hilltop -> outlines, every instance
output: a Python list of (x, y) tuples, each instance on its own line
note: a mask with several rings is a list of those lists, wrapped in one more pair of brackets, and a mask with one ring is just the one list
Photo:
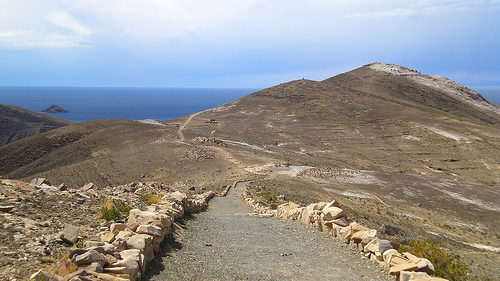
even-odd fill
[(72, 121), (68, 120), (46, 114), (40, 113), (12, 105), (0, 104), (0, 120), (1, 124), (0, 129), (0, 146), (25, 138), (34, 135), (58, 128), (75, 123)]
[(91, 181), (99, 186), (126, 184), (135, 181), (157, 181), (181, 190), (190, 189), (220, 191), (235, 180), (252, 179), (249, 191), (255, 194), (270, 194), (262, 201), (270, 205), (277, 196), (306, 205), (312, 202), (338, 200), (349, 214), (350, 219), (371, 227), (389, 226), (400, 230), (397, 239), (432, 239), (460, 254), (466, 261), (471, 262), (473, 271), (499, 276), (500, 226), (499, 187), (500, 183), (500, 108), (477, 93), (444, 77), (424, 75), (415, 70), (391, 64), (373, 63), (322, 81), (301, 79), (270, 87), (216, 108), (156, 124), (125, 120), (101, 120), (78, 123), (24, 139), (0, 148), (0, 173), (3, 177), (28, 181), (36, 177), (48, 178), (55, 186), (64, 183), (76, 189)]

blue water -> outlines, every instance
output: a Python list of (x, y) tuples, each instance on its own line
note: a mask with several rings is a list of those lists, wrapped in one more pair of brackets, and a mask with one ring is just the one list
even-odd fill
[(146, 119), (167, 120), (184, 116), (218, 106), (237, 99), (257, 91), (259, 89), (226, 89), (172, 88), (110, 88), (88, 87), (0, 87), (0, 103), (18, 106), (39, 112), (54, 104), (69, 110), (69, 113), (50, 114), (78, 122), (99, 119), (110, 119), (114, 118), (138, 120)]
[(495, 103), (499, 105), (500, 105), (500, 86), (480, 86), (476, 87), (470, 87), (474, 90), (479, 93), (485, 98), (491, 102)]
[[(78, 122), (91, 120), (116, 118), (138, 120), (146, 119), (167, 120), (184, 116), (218, 106), (237, 99), (257, 91), (259, 89), (230, 89), (226, 88), (218, 89), (183, 88), (110, 88), (88, 87), (0, 87), (0, 103), (14, 105), (40, 112), (51, 105), (56, 104), (69, 110), (71, 113), (50, 114)], [(472, 87), (492, 103), (500, 104), (500, 87), (493, 87)]]

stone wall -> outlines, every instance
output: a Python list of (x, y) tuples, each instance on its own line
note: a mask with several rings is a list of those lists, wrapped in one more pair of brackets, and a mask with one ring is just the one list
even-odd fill
[(377, 263), (382, 267), (390, 274), (396, 276), (397, 280), (405, 281), (428, 280), (442, 281), (447, 279), (434, 277), (435, 269), (433, 265), (429, 260), (417, 257), (409, 253), (401, 253), (397, 251), (399, 244), (383, 239), (377, 230), (366, 227), (355, 222), (348, 222), (344, 213), (337, 201), (313, 203), (306, 207), (302, 207), (294, 202), (288, 202), (278, 206), (277, 209), (262, 206), (252, 197), (250, 192), (245, 189), (243, 195), (248, 205), (253, 208), (253, 211), (261, 216), (273, 216), (283, 220), (294, 220), (309, 225), (313, 226), (320, 231), (325, 232), (343, 242), (347, 243), (356, 248), (372, 261)]
[[(57, 274), (41, 270), (31, 276), (31, 280), (57, 281), (68, 280), (72, 281), (95, 280), (121, 281), (128, 280), (138, 280), (145, 272), (147, 263), (153, 260), (155, 253), (160, 250), (160, 244), (172, 231), (173, 222), (187, 213), (194, 213), (203, 210), (214, 195), (212, 191), (190, 197), (179, 191), (166, 194), (158, 204), (148, 206), (148, 210), (131, 209), (126, 223), (114, 223), (92, 240), (86, 241), (83, 248), (74, 248), (70, 250), (68, 259), (64, 258), (57, 265)], [(67, 230), (69, 236), (71, 230)]]

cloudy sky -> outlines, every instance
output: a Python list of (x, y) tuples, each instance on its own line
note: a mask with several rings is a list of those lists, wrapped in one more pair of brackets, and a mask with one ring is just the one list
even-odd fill
[(175, 87), (244, 87), (261, 88), (296, 79), (305, 78), (321, 80), (375, 61), (394, 63), (416, 69), (423, 73), (444, 75), (467, 86), (486, 85), (500, 85), (500, 0), (481, 1), (469, 0), (409, 0), (405, 1), (385, 0), (210, 0), (14, 0), (0, 0), (0, 85), (36, 86), (120, 86)]

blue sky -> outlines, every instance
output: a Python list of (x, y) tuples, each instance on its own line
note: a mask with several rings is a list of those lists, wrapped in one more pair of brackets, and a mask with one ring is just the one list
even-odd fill
[(500, 0), (483, 1), (409, 0), (405, 1), (363, 0), (354, 1), (320, 0), (305, 1), (283, 0), (84, 0), (0, 0), (0, 86), (119, 86), (164, 87), (241, 87), (262, 88), (300, 78), (321, 80), (375, 61), (393, 63), (416, 69), (425, 74), (442, 75), (468, 86), (500, 86)]

